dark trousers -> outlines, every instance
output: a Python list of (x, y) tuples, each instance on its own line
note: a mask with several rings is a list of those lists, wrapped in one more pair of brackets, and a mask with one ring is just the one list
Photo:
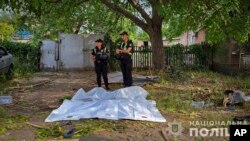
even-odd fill
[(95, 62), (95, 69), (97, 77), (97, 81), (98, 87), (101, 87), (101, 76), (102, 76), (106, 87), (108, 87), (108, 78), (107, 74), (108, 72), (108, 68), (107, 63), (105, 63), (99, 62), (101, 63)]
[(121, 69), (123, 76), (123, 80), (125, 88), (126, 87), (132, 86), (132, 82), (133, 84), (132, 79), (132, 60), (131, 58), (127, 58), (125, 59), (121, 59)]

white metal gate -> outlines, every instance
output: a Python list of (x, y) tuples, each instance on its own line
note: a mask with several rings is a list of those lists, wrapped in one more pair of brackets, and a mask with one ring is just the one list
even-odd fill
[(42, 43), (42, 45), (40, 49), (41, 54), (40, 61), (40, 69), (43, 70), (47, 71), (51, 70), (53, 71), (58, 69), (58, 61), (57, 63), (58, 57), (58, 53), (57, 49), (58, 47), (58, 43), (54, 42), (56, 41), (48, 40), (44, 40), (40, 43)]
[(41, 47), (41, 53), (42, 53), (40, 61), (41, 63), (40, 68), (43, 70), (76, 70), (89, 69), (93, 69), (94, 67), (93, 60), (92, 62), (91, 56), (91, 52), (92, 50), (95, 46), (95, 40), (101, 38), (102, 40), (103, 36), (104, 35), (95, 35), (97, 34), (88, 35), (66, 34), (60, 34), (59, 36), (58, 43), (54, 42), (56, 41), (46, 40), (42, 41), (43, 45)]

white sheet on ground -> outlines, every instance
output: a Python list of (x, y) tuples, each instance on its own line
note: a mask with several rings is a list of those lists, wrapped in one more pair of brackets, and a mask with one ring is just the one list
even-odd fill
[(124, 88), (111, 92), (107, 91), (102, 88), (95, 88), (86, 93), (83, 89), (79, 89), (75, 95), (73, 96), (71, 100), (65, 100), (59, 108), (52, 111), (52, 113), (46, 118), (45, 122), (51, 122), (63, 120), (77, 120), (85, 118), (99, 118), (117, 120), (122, 119), (141, 120), (157, 122), (165, 122), (165, 119), (160, 113), (156, 107), (155, 101), (146, 100), (146, 96), (148, 95), (148, 92), (142, 88), (138, 86), (134, 86), (132, 87)]

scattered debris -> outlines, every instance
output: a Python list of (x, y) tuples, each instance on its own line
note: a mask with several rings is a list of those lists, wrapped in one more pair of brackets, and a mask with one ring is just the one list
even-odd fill
[(72, 123), (69, 119), (69, 121), (65, 120), (66, 121), (60, 121), (61, 126), (68, 125), (72, 125)]
[(201, 101), (209, 99), (211, 95), (211, 90), (207, 88), (203, 89), (199, 89), (192, 93), (192, 99), (195, 101)]
[[(161, 77), (157, 76), (153, 76), (153, 75), (148, 76), (144, 76), (136, 74), (133, 74), (133, 81), (134, 85), (141, 86), (145, 85), (149, 83), (155, 82), (159, 82), (159, 78)], [(109, 83), (117, 84), (118, 83), (123, 83), (123, 77), (121, 72), (113, 72), (115, 73), (111, 73), (108, 75), (109, 79)]]
[(34, 124), (35, 123), (25, 122), (27, 124), (33, 127), (38, 128), (44, 129), (48, 129), (48, 128), (43, 126)]
[(244, 96), (246, 95), (242, 92), (238, 90), (225, 90), (224, 92), (224, 96), (223, 105), (226, 109), (228, 106), (229, 105), (236, 105), (241, 106), (247, 101), (249, 96)]
[(203, 108), (203, 107), (206, 108), (210, 107), (214, 107), (214, 103), (205, 103), (205, 101), (192, 101), (191, 104), (192, 107), (196, 107)]
[(21, 86), (13, 87), (9, 87), (10, 90), (14, 90), (23, 91), (34, 88), (40, 86), (44, 85), (48, 83), (52, 82), (52, 80), (46, 80), (32, 85), (26, 86)]
[(72, 137), (76, 130), (77, 129), (73, 128), (72, 129), (65, 133), (63, 135), (64, 138), (72, 138)]
[(166, 128), (162, 128), (161, 133), (162, 133), (162, 137), (163, 137), (165, 141), (170, 141), (170, 138), (168, 134), (167, 135), (168, 132)]
[(232, 103), (232, 104), (237, 105), (243, 105), (245, 101), (245, 97), (244, 99), (245, 95), (243, 92), (242, 92), (238, 90), (234, 90), (233, 93), (232, 98), (233, 96)]
[(238, 90), (225, 90), (224, 93), (223, 106), (229, 111), (234, 111), (234, 106), (243, 106), (245, 102), (250, 101), (250, 95), (247, 96), (246, 97), (244, 93)]
[(225, 108), (229, 111), (234, 111), (235, 110), (234, 107), (235, 106), (229, 105)]
[(246, 102), (250, 101), (250, 95), (246, 95), (248, 96), (244, 96), (244, 98), (245, 102)]
[(12, 103), (13, 101), (12, 96), (0, 96), (0, 105), (7, 105)]
[(235, 116), (233, 119), (233, 121), (246, 121), (250, 122), (250, 115), (246, 115), (244, 116)]

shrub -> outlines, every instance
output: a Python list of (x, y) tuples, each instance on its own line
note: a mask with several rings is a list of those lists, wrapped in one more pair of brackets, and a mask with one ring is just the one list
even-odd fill
[(34, 72), (39, 70), (40, 54), (40, 50), (39, 46), (32, 45), (28, 43), (20, 43), (3, 40), (4, 41), (0, 41), (0, 46), (4, 47), (7, 51), (13, 55), (14, 73), (16, 75), (24, 75), (31, 72)]

